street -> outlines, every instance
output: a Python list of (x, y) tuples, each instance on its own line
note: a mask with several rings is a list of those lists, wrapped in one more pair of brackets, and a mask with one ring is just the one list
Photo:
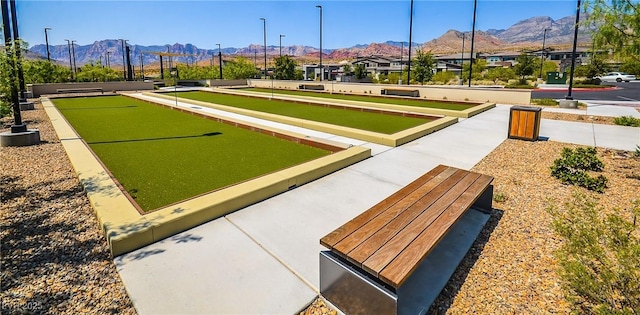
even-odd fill
[[(619, 83), (615, 82), (607, 82), (602, 84), (618, 86), (618, 89), (610, 90), (612, 89), (604, 90), (592, 90), (582, 91), (573, 89), (572, 94), (573, 98), (579, 100), (595, 100), (618, 101), (638, 102), (637, 105), (640, 106), (640, 81), (636, 80), (631, 82), (623, 82)], [(534, 90), (531, 97), (537, 99), (542, 98), (563, 99), (567, 96), (568, 90), (544, 90), (540, 91)]]

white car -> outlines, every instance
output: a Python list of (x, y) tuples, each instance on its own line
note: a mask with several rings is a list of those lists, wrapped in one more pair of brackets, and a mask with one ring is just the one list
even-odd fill
[(596, 77), (605, 82), (623, 82), (621, 81), (629, 82), (633, 80), (636, 80), (636, 76), (634, 75), (627, 74), (622, 72), (609, 72), (604, 75)]

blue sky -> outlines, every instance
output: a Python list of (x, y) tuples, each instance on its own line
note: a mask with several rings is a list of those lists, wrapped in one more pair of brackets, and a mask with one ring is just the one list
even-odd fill
[[(148, 45), (181, 44), (191, 43), (200, 48), (216, 48), (218, 42), (224, 47), (242, 47), (263, 42), (263, 23), (259, 18), (266, 17), (267, 45), (279, 45), (279, 34), (284, 34), (283, 46), (298, 45), (319, 46), (319, 10), (316, 5), (323, 6), (323, 48), (339, 48), (390, 40), (399, 41), (409, 41), (409, 0), (378, 1), (374, 0), (338, 0), (224, 1), (219, 0), (183, 1), (157, 0), (102, 1), (98, 0), (73, 1), (59, 0), (17, 0), (18, 17), (20, 36), (32, 46), (45, 43), (44, 28), (49, 26), (49, 45), (61, 45), (66, 43), (64, 39), (76, 40), (79, 45), (92, 44), (95, 40), (124, 38), (131, 44)], [(536, 16), (549, 16), (556, 19), (575, 14), (576, 0), (478, 0), (476, 29), (481, 30), (506, 28), (521, 20)], [(414, 0), (413, 42), (421, 43), (438, 37), (450, 29), (470, 31), (472, 27), (473, 0)]]

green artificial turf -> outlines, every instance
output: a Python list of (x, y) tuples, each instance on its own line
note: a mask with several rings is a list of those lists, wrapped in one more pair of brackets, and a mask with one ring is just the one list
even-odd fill
[[(342, 94), (334, 94), (315, 92), (292, 90), (286, 90), (276, 89), (272, 91), (276, 94), (281, 94), (305, 96), (356, 101), (387, 104), (411, 106), (442, 109), (461, 111), (472, 107), (476, 105), (463, 104), (451, 102), (439, 102), (431, 100), (412, 99), (402, 98), (395, 98), (371, 96), (352, 95)], [(268, 93), (271, 93), (271, 89), (265, 88), (243, 88), (244, 90)]]
[(249, 97), (217, 93), (195, 91), (193, 92), (179, 92), (177, 96), (185, 98), (257, 111), (314, 121), (387, 134), (391, 134), (417, 126), (428, 122), (434, 120), (433, 118), (423, 117), (407, 117), (370, 112), (364, 112), (337, 108), (333, 108), (264, 98)]
[(148, 211), (204, 193), (331, 154), (327, 151), (251, 131), (122, 96), (57, 99), (53, 100), (56, 106), (116, 178), (135, 199), (143, 210)]

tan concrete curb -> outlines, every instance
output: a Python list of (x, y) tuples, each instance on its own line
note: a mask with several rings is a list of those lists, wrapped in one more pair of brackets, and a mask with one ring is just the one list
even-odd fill
[[(296, 118), (255, 111), (223, 105), (183, 98), (178, 98), (178, 101), (204, 107), (212, 108), (267, 120), (278, 122), (300, 127), (329, 133), (374, 143), (395, 147), (446, 127), (457, 122), (459, 118), (451, 117), (444, 117), (391, 135), (335, 125)], [(169, 95), (164, 95), (160, 93), (144, 92), (143, 95), (172, 100), (176, 97)]]
[[(168, 206), (142, 216), (136, 208), (122, 192), (106, 170), (49, 99), (41, 98), (42, 104), (52, 123), (82, 184), (92, 205), (109, 244), (113, 256), (129, 252), (175, 234), (291, 189), (326, 175), (371, 156), (370, 148), (354, 146), (327, 156), (202, 195)], [(284, 134), (295, 134), (290, 132), (278, 131)]]
[[(468, 118), (495, 107), (495, 103), (485, 103), (477, 105), (461, 111), (433, 108), (413, 106), (358, 101), (334, 99), (328, 99), (319, 97), (277, 94), (277, 89), (274, 93), (273, 99), (290, 100), (303, 100), (309, 102), (326, 104), (349, 105), (359, 107), (381, 109), (393, 111), (397, 111), (417, 113), (430, 115), (447, 116), (463, 118)], [(219, 93), (223, 93), (237, 95), (247, 95), (263, 97), (271, 97), (271, 93), (258, 92), (242, 90), (237, 90), (225, 88), (217, 88), (212, 91)], [(456, 102), (460, 104), (465, 102)], [(210, 89), (202, 89), (206, 91)]]

